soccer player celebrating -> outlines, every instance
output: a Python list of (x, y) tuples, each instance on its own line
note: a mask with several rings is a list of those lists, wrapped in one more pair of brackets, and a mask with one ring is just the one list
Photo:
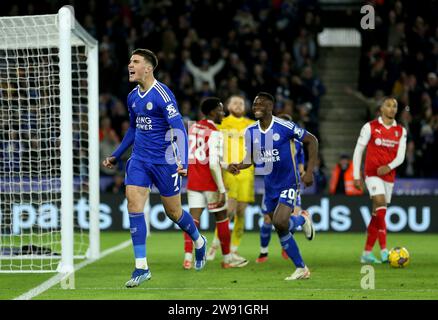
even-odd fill
[[(250, 168), (235, 176), (226, 171), (224, 173), (224, 181), (228, 196), (228, 216), (234, 220), (234, 225), (231, 237), (231, 250), (234, 260), (241, 260), (240, 266), (245, 266), (250, 261), (238, 255), (237, 251), (243, 237), (245, 220), (245, 211), (248, 204), (254, 202), (254, 169)], [(224, 159), (227, 164), (234, 162), (237, 163), (243, 160), (244, 156), (244, 132), (247, 127), (255, 121), (245, 117), (245, 98), (236, 94), (227, 99), (226, 106), (231, 114), (224, 118), (219, 128), (223, 132), (224, 138)], [(207, 253), (207, 260), (213, 260), (219, 245), (219, 241), (216, 230), (212, 245)]]
[[(361, 257), (361, 263), (375, 263), (388, 262), (388, 251), (386, 245), (386, 227), (385, 218), (387, 206), (390, 202), (395, 178), (395, 168), (404, 162), (406, 147), (406, 138), (407, 134), (405, 128), (395, 122), (395, 116), (397, 112), (397, 101), (393, 98), (385, 98), (380, 108), (381, 116), (377, 119), (367, 123), (362, 128), (354, 151), (353, 160), (353, 166), (354, 184), (356, 188), (362, 190), (363, 186), (360, 173), (363, 151), (367, 148), (365, 163), (365, 183), (372, 199), (372, 217), (367, 229), (367, 238), (364, 251)], [(372, 250), (378, 237), (381, 250), (381, 262), (373, 255)]]
[(265, 210), (270, 216), (280, 239), (281, 245), (297, 269), (286, 280), (306, 279), (310, 277), (310, 272), (302, 258), (291, 231), (301, 226), (307, 238), (312, 239), (314, 235), (314, 229), (310, 217), (305, 215), (291, 216), (297, 199), (297, 192), (299, 185), (298, 174), (295, 164), (295, 156), (293, 152), (294, 139), (303, 142), (308, 149), (309, 157), (307, 170), (302, 179), (306, 187), (313, 184), (313, 168), (317, 160), (318, 142), (315, 136), (293, 123), (275, 117), (272, 113), (275, 101), (272, 95), (261, 91), (255, 98), (252, 108), (257, 122), (246, 129), (245, 136), (245, 144), (246, 152), (245, 159), (237, 164), (233, 163), (228, 166), (228, 171), (237, 175), (241, 170), (256, 165), (256, 172), (264, 174), (265, 189), (264, 206)]
[[(192, 125), (189, 129), (189, 140), (190, 142), (187, 192), (190, 211), (195, 223), (199, 225), (199, 220), (203, 210), (207, 207), (209, 212), (214, 213), (216, 220), (216, 226), (223, 256), (222, 268), (241, 267), (242, 261), (234, 259), (230, 251), (230, 238), (229, 221), (227, 214), (226, 191), (222, 177), (221, 159), (223, 158), (223, 137), (220, 131), (219, 132), (215, 124), (220, 124), (224, 115), (223, 105), (219, 98), (211, 97), (204, 100), (201, 105), (201, 110), (206, 117)], [(190, 270), (192, 262), (192, 252), (193, 246), (192, 241), (185, 232), (185, 255), (183, 267)]]
[[(257, 259), (256, 258), (256, 263), (265, 263), (268, 259), (268, 247), (270, 242), (272, 229), (272, 222), (270, 217), (267, 213), (263, 204), (262, 205), (262, 210), (264, 214), (264, 220), (263, 224), (260, 229), (260, 253)], [(298, 176), (300, 185), (301, 178), (305, 173), (304, 167), (305, 159), (303, 145), (300, 141), (294, 140), (295, 147), (295, 159), (296, 169), (299, 174)], [(305, 211), (302, 212), (301, 207), (301, 195), (297, 189), (297, 198), (295, 206), (292, 215), (298, 216), (299, 214), (307, 215), (309, 214)], [(278, 117), (287, 121), (292, 122), (292, 117), (286, 114), (283, 114), (278, 116)], [(282, 257), (285, 259), (290, 259), (284, 249), (282, 251)], [(292, 234), (296, 229), (291, 230)]]
[(188, 154), (187, 133), (177, 106), (175, 97), (168, 87), (154, 78), (153, 72), (158, 63), (158, 59), (152, 51), (145, 49), (136, 49), (132, 53), (128, 67), (130, 81), (138, 84), (128, 95), (127, 102), (130, 118), (130, 127), (119, 146), (114, 153), (103, 161), (103, 165), (109, 168), (113, 167), (127, 149), (133, 144), (132, 156), (127, 162), (125, 179), (131, 234), (134, 249), (135, 261), (135, 267), (130, 280), (126, 283), (126, 287), (134, 287), (151, 278), (151, 273), (148, 267), (146, 255), (146, 225), (143, 211), (153, 183), (158, 188), (166, 214), (171, 219), (183, 230), (188, 233), (195, 244), (196, 252), (196, 260), (195, 267), (198, 271), (204, 267), (206, 260), (206, 240), (204, 236), (200, 235), (191, 215), (182, 209), (180, 192), (181, 184), (181, 176), (187, 176)]

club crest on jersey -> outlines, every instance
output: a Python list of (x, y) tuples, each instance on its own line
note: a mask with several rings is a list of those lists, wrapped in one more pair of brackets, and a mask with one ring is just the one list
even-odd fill
[(382, 145), (382, 140), (380, 138), (376, 138), (378, 139), (375, 139), (375, 144), (378, 146)]
[(277, 133), (276, 132), (273, 136), (273, 140), (275, 141), (279, 141), (280, 139), (280, 135)]
[(132, 105), (133, 110), (136, 106), (135, 101)]
[(304, 132), (305, 131), (301, 128), (295, 127), (294, 129), (294, 133), (299, 137), (301, 138), (303, 136)]
[(171, 118), (172, 118), (178, 115), (178, 111), (176, 109), (173, 104), (170, 104), (166, 106), (166, 109), (168, 113), (168, 117)]
[(148, 110), (152, 110), (153, 106), (154, 105), (150, 102), (148, 102), (146, 106), (147, 111)]

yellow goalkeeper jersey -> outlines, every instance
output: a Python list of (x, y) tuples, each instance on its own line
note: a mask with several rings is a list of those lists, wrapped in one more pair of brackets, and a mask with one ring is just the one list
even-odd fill
[(244, 117), (237, 118), (230, 114), (230, 115), (224, 118), (221, 124), (217, 127), (223, 132), (224, 140), (224, 160), (227, 164), (232, 163), (238, 163), (243, 160), (245, 155), (244, 136), (245, 129), (251, 124), (255, 122), (255, 121), (248, 118)]
[[(239, 163), (244, 159), (245, 153), (244, 133), (246, 128), (255, 121), (245, 117), (237, 118), (231, 115), (224, 118), (219, 128), (223, 132), (224, 140), (224, 160), (227, 164), (232, 163)], [(235, 176), (225, 170), (224, 175), (224, 183), (228, 193), (228, 197), (236, 200), (240, 202), (250, 203), (254, 202), (254, 167), (252, 166), (247, 169), (241, 171), (240, 174)]]

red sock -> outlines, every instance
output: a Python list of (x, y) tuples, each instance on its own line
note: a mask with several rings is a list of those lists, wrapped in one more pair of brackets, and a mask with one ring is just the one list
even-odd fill
[(374, 245), (377, 239), (378, 235), (378, 227), (377, 216), (372, 215), (372, 217), (367, 230), (367, 238), (365, 247), (365, 251), (372, 251)]
[(227, 217), (227, 219), (220, 221), (216, 221), (216, 225), (218, 232), (218, 237), (220, 241), (223, 256), (230, 253), (230, 249), (231, 235), (229, 228), (229, 220)]
[[(193, 242), (191, 238), (187, 232), (183, 232), (184, 238), (184, 249), (185, 253), (192, 253), (193, 251)], [(193, 219), (196, 226), (199, 230), (199, 221), (195, 219)]]
[(376, 214), (378, 222), (378, 238), (381, 249), (386, 249), (386, 226), (385, 217), (387, 208), (385, 207), (380, 207), (376, 209)]

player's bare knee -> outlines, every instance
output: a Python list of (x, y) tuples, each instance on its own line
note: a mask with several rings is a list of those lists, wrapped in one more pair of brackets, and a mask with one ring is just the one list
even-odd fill
[(384, 195), (379, 195), (374, 197), (373, 198), (373, 208), (374, 210), (380, 207), (386, 207), (387, 205), (386, 200)]
[(181, 206), (173, 205), (169, 206), (166, 206), (165, 209), (166, 214), (170, 219), (174, 221), (178, 221), (182, 214), (182, 210)]
[(276, 215), (276, 216), (273, 217), (273, 224), (277, 231), (284, 231), (288, 230), (289, 226), (289, 219), (287, 216), (286, 218), (282, 217)]
[(148, 193), (145, 188), (139, 188), (128, 186), (126, 189), (126, 196), (128, 204), (128, 212), (143, 212), (144, 208), (148, 195)]

